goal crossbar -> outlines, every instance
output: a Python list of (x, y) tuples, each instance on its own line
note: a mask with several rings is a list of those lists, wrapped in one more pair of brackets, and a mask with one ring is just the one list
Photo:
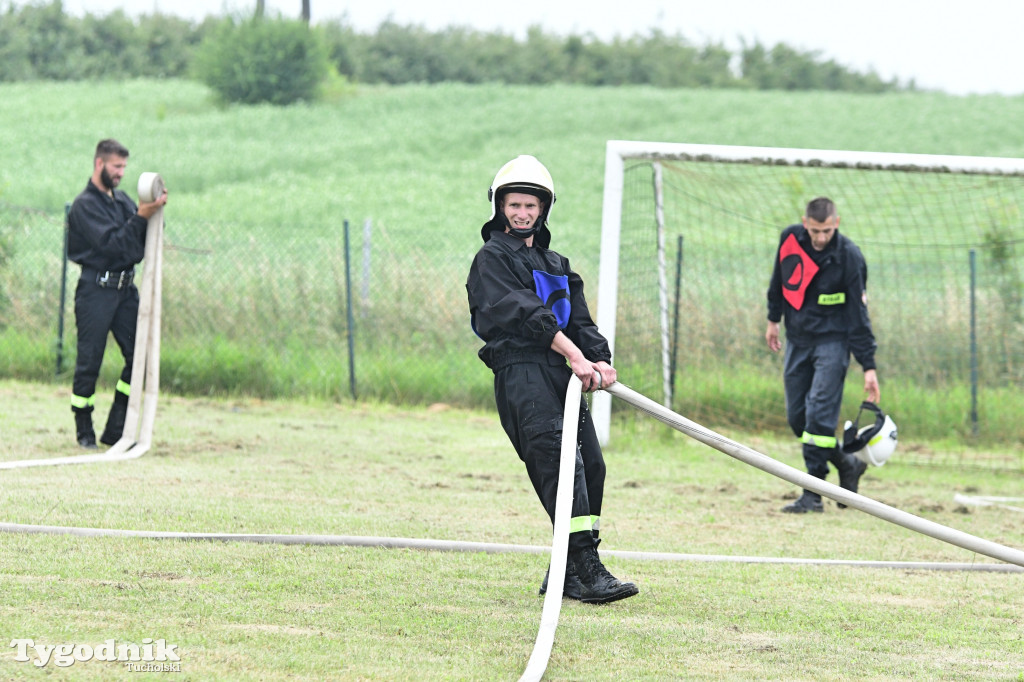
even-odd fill
[[(644, 160), (656, 165), (659, 161), (731, 164), (806, 169), (864, 170), (909, 173), (921, 172), (987, 176), (1024, 177), (1024, 159), (991, 157), (811, 149), (609, 140), (606, 145), (600, 262), (596, 316), (601, 332), (608, 340), (614, 356), (619, 298), (619, 268), (626, 168), (627, 162)], [(598, 392), (593, 398), (592, 411), (600, 443), (608, 443), (610, 436), (611, 398), (606, 392)], [(658, 243), (665, 242), (659, 222)], [(664, 269), (664, 255), (659, 251), (658, 260)], [(661, 196), (655, 196), (655, 205), (660, 207)]]

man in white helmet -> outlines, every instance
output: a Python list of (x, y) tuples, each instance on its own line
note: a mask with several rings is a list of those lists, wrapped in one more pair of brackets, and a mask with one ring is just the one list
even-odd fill
[[(553, 524), (557, 489), (564, 404), (568, 383), (574, 373), (587, 392), (616, 382), (609, 345), (592, 320), (583, 292), (583, 282), (565, 257), (549, 249), (551, 236), (547, 223), (555, 197), (553, 181), (546, 168), (533, 156), (522, 155), (501, 167), (489, 191), (493, 214), (480, 231), (484, 242), (473, 261), (466, 284), (473, 329), (485, 343), (478, 356), (494, 373), (494, 392), (501, 424), (525, 466), (535, 490)], [(597, 549), (606, 466), (585, 400), (581, 400), (577, 451), (564, 596), (588, 603), (606, 603), (638, 594), (635, 584), (621, 582), (609, 573), (601, 561)], [(546, 575), (539, 593), (544, 594), (548, 584)]]

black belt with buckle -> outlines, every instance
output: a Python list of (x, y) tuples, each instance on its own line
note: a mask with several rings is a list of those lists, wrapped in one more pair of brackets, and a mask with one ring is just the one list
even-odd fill
[(131, 285), (135, 272), (134, 268), (121, 271), (99, 271), (92, 268), (83, 268), (82, 279), (93, 279), (98, 286), (105, 288), (113, 288), (119, 290), (127, 287)]

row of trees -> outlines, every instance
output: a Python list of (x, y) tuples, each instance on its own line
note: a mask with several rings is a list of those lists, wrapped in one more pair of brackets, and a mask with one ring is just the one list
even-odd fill
[(495, 31), (488, 33), (455, 27), (432, 33), (421, 27), (383, 23), (373, 35), (359, 34), (342, 24), (329, 24), (323, 27), (334, 62), (341, 73), (364, 82), (499, 82), (517, 84), (574, 83), (598, 86), (647, 85), (670, 88), (697, 87), (806, 90), (823, 89), (862, 92), (880, 92), (914, 87), (882, 79), (875, 73), (858, 73), (822, 58), (815, 52), (801, 52), (780, 43), (769, 49), (759, 43), (744, 46), (737, 55), (718, 42), (696, 47), (679, 34), (671, 35), (655, 29), (646, 34), (604, 42), (590, 36), (559, 36), (531, 26), (524, 41)]
[(46, 4), (27, 5), (17, 9), (11, 5), (0, 16), (0, 81), (49, 80), (67, 80), (144, 77), (177, 77), (186, 75), (194, 52), (211, 26), (209, 21), (196, 25), (174, 16), (150, 15), (133, 20), (119, 10), (105, 16), (87, 15), (81, 19), (65, 14), (61, 0), (54, 0)]
[[(10, 5), (0, 16), (0, 81), (149, 77), (204, 77), (196, 69), (198, 63), (209, 65), (210, 54), (238, 56), (223, 44), (235, 42), (269, 53), (294, 54), (296, 40), (303, 42), (302, 55), (323, 55), (325, 67), (356, 83), (465, 82), (499, 82), (518, 84), (575, 83), (598, 86), (630, 85), (801, 90), (817, 89), (874, 92), (914, 88), (914, 84), (883, 80), (875, 72), (859, 73), (820, 57), (818, 52), (802, 52), (781, 44), (769, 48), (758, 43), (744, 45), (737, 55), (717, 43), (695, 46), (682, 37), (653, 29), (647, 34), (603, 42), (590, 35), (557, 36), (533, 26), (523, 40), (507, 34), (454, 27), (438, 31), (386, 21), (373, 33), (359, 33), (340, 19), (309, 26), (304, 22), (265, 17), (209, 17), (199, 24), (159, 13), (132, 19), (119, 10), (104, 16), (88, 15), (80, 18), (65, 14), (61, 0), (51, 0), (48, 4)], [(275, 47), (275, 33), (285, 34), (286, 50)], [(260, 30), (263, 43), (246, 33)]]

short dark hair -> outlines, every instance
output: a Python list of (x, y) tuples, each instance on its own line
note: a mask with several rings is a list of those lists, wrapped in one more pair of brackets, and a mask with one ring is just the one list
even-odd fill
[(129, 151), (126, 147), (116, 140), (111, 138), (102, 140), (97, 145), (94, 158), (107, 158), (113, 154), (122, 158), (129, 158)]
[(806, 208), (805, 216), (819, 223), (824, 223), (830, 218), (836, 216), (836, 207), (834, 202), (830, 199), (826, 197), (818, 197), (809, 202)]

